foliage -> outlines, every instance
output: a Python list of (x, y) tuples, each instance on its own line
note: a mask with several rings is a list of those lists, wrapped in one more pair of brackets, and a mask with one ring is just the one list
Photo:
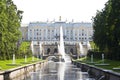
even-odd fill
[[(95, 56), (95, 58), (101, 59), (102, 57), (103, 52), (97, 51), (95, 51), (89, 50), (87, 54), (87, 57), (91, 57), (91, 55)], [(106, 55), (104, 55), (105, 57), (106, 59)]]
[(105, 4), (105, 8), (101, 11), (97, 11), (97, 13), (95, 17), (93, 18), (93, 22), (94, 34), (93, 39), (95, 43), (99, 48), (99, 50), (105, 52), (107, 56), (108, 59), (120, 60), (120, 35), (119, 36), (120, 32), (120, 6), (119, 8), (120, 4), (120, 0), (110, 0)]
[(92, 50), (93, 51), (99, 51), (99, 49), (97, 45), (92, 41), (90, 43)]
[(21, 58), (25, 56), (25, 55), (30, 56), (32, 56), (32, 53), (30, 47), (30, 42), (27, 41), (25, 42), (26, 41), (22, 42), (18, 50), (18, 52), (17, 56), (20, 56), (17, 58)]
[(0, 0), (0, 59), (5, 59), (3, 60), (10, 59), (11, 55), (16, 52), (17, 48), (17, 45), (16, 45), (20, 37), (20, 33), (21, 34), (19, 30), (20, 26), (21, 18), (22, 20), (22, 15), (21, 15), (23, 12), (19, 10), (17, 10), (17, 8), (15, 4), (14, 4), (12, 0)]
[(22, 42), (20, 48), (21, 51), (23, 51), (23, 53), (27, 53), (25, 52), (29, 49), (30, 45), (30, 42)]

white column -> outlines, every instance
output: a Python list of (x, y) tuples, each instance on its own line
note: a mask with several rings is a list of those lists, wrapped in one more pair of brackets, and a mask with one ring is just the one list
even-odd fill
[(79, 29), (77, 29), (77, 41), (79, 41)]
[(69, 34), (69, 40), (67, 41), (70, 41), (70, 29), (68, 29), (68, 34), (69, 32), (68, 36)]
[[(66, 33), (66, 27), (65, 30), (65, 36), (67, 36)], [(66, 38), (65, 39), (66, 41)]]
[(48, 29), (47, 31), (48, 28), (46, 28), (46, 40), (47, 42), (47, 38), (48, 32), (47, 34)]
[(75, 40), (75, 28), (73, 28), (73, 40)]
[(89, 35), (88, 29), (86, 29), (86, 34), (87, 38), (86, 36), (87, 40), (88, 42), (89, 40), (88, 35), (89, 37), (88, 33)]

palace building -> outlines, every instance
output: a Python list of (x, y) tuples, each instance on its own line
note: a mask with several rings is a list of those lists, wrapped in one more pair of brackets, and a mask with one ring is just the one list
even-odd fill
[(60, 26), (64, 27), (63, 28), (63, 32), (64, 40), (65, 42), (69, 41), (82, 42), (88, 41), (92, 41), (93, 32), (93, 28), (91, 23), (81, 22), (70, 22), (64, 21), (58, 20), (60, 21), (56, 21), (48, 22), (49, 21), (43, 22), (32, 22), (27, 25), (25, 25), (21, 27), (22, 35), (22, 40), (35, 41), (48, 41), (46, 42), (53, 41), (59, 41), (60, 31)]
[[(22, 25), (20, 29), (22, 33), (22, 40), (31, 41), (33, 42), (34, 50), (34, 54), (38, 55), (39, 53), (40, 55), (40, 45), (42, 45), (42, 52), (43, 54), (41, 55), (44, 55), (58, 53), (58, 46), (60, 43), (60, 27), (62, 26), (63, 35), (63, 39), (65, 46), (65, 53), (70, 53), (74, 54), (78, 53), (79, 49), (80, 48), (79, 43), (82, 43), (82, 45), (86, 45), (88, 43), (86, 42), (92, 41), (93, 31), (92, 23), (84, 22), (76, 22), (72, 21), (70, 22), (66, 21), (62, 21), (60, 18), (59, 21), (54, 21), (38, 22), (31, 22), (27, 25)], [(86, 53), (88, 52), (83, 52)]]

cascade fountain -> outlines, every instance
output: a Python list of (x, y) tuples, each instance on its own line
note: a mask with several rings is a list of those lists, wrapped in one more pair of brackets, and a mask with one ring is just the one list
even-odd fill
[(65, 63), (61, 63), (58, 67), (58, 80), (64, 80), (65, 79), (64, 75), (65, 77), (65, 68), (66, 64)]
[(104, 62), (106, 61), (104, 60), (105, 58), (104, 54), (101, 54), (102, 59), (102, 63), (98, 64), (94, 64), (97, 65), (106, 66), (111, 65)]
[(93, 56), (94, 57), (92, 53), (91, 55), (90, 58), (91, 56), (91, 61), (87, 63), (95, 64), (97, 62), (94, 62), (93, 58), (94, 60)]
[(58, 54), (60, 54), (60, 47), (58, 43)]
[(62, 55), (62, 59), (66, 60), (65, 59), (65, 52), (64, 47), (63, 34), (63, 30), (61, 25), (60, 27), (60, 40), (59, 53)]
[(80, 51), (80, 55), (84, 55), (83, 47), (80, 41), (79, 45)]
[(87, 49), (90, 50), (91, 48), (90, 42), (88, 40), (87, 42)]
[(16, 64), (15, 59), (15, 54), (13, 54), (13, 57), (12, 64)]
[(34, 49), (33, 40), (31, 43), (31, 48), (33, 55), (34, 53)]
[(93, 53), (91, 56), (91, 63), (93, 63)]
[(32, 61), (34, 61), (34, 48), (33, 41), (32, 40), (31, 45), (32, 57)]
[(102, 61), (104, 65), (104, 54), (102, 54)]
[(40, 42), (39, 46), (40, 54), (39, 52), (40, 55), (41, 60), (42, 58), (42, 44)]
[(25, 64), (27, 61), (27, 55), (25, 55)]

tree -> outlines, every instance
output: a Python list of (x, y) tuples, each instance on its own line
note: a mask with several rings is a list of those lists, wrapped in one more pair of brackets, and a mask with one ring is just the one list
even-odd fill
[(109, 59), (115, 59), (120, 60), (120, 49), (119, 51), (120, 45), (120, 34), (119, 36), (120, 32), (120, 6), (119, 8), (120, 4), (120, 1), (118, 0), (110, 0), (105, 4), (105, 8), (101, 11), (98, 11), (96, 15), (93, 20), (93, 26), (95, 33), (94, 31), (94, 35), (93, 37), (94, 41), (98, 47), (99, 47), (100, 51), (104, 51), (107, 55)]
[(0, 48), (1, 52), (0, 54), (2, 55), (3, 59), (10, 59), (11, 54), (14, 54), (12, 53), (16, 51), (14, 51), (16, 47), (16, 44), (18, 40), (20, 37), (19, 37), (21, 33), (20, 34), (19, 27), (20, 29), (20, 24), (22, 17), (22, 11), (18, 10), (17, 9), (16, 5), (14, 4), (12, 0), (1, 0), (0, 2), (1, 6), (0, 4), (0, 11), (1, 9), (0, 14), (0, 31), (1, 35), (0, 39), (1, 37)]

